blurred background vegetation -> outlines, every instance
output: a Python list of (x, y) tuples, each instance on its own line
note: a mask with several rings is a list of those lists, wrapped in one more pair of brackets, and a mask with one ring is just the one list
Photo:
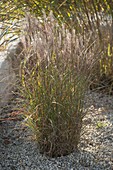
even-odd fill
[(54, 16), (62, 23), (63, 22), (67, 24), (67, 26), (71, 27), (73, 26), (77, 28), (75, 29), (80, 29), (80, 25), (78, 24), (82, 23), (82, 29), (88, 25), (84, 22), (87, 21), (89, 25), (90, 30), (95, 28), (92, 28), (92, 23), (95, 19), (97, 25), (99, 26), (100, 24), (99, 20), (100, 18), (100, 14), (102, 18), (105, 15), (111, 15), (109, 16), (113, 17), (113, 2), (110, 0), (80, 0), (82, 1), (76, 0), (30, 0), (11, 0), (7, 1), (5, 0), (1, 0), (0, 5), (0, 11), (1, 21), (12, 20), (17, 19), (21, 19), (19, 18), (24, 17), (26, 11), (27, 12), (28, 11), (38, 17), (41, 16), (43, 16), (43, 10), (48, 15), (50, 11), (53, 11)]

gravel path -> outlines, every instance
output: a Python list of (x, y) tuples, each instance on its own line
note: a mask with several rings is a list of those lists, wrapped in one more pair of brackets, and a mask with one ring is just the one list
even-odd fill
[(90, 92), (86, 97), (86, 105), (88, 110), (87, 115), (84, 119), (84, 131), (82, 131), (81, 141), (79, 146), (79, 150), (69, 155), (64, 157), (54, 158), (49, 158), (39, 153), (37, 145), (34, 140), (29, 129), (22, 124), (22, 120), (18, 113), (19, 112), (12, 112), (10, 115), (11, 109), (10, 107), (7, 112), (7, 109), (3, 109), (0, 120), (0, 170), (113, 170), (113, 112), (113, 96), (108, 96), (100, 94), (94, 92)]

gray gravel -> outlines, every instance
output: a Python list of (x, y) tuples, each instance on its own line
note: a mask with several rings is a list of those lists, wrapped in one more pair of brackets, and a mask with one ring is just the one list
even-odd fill
[[(81, 140), (78, 151), (76, 151), (71, 154), (67, 156), (56, 158), (50, 158), (40, 154), (36, 143), (34, 139), (30, 130), (22, 124), (22, 120), (14, 121), (0, 121), (0, 170), (113, 170), (113, 112), (113, 96), (108, 96), (101, 94), (93, 92), (89, 93), (86, 97), (86, 102), (87, 114), (84, 119), (84, 124), (83, 129), (81, 136)], [(8, 112), (4, 109), (1, 114), (1, 118), (6, 117)]]

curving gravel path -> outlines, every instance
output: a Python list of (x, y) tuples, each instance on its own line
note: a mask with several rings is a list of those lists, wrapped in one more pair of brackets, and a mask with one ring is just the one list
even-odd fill
[(88, 109), (87, 114), (84, 119), (83, 132), (82, 130), (81, 141), (79, 146), (79, 150), (69, 155), (64, 157), (54, 158), (49, 158), (45, 156), (40, 154), (38, 150), (38, 147), (33, 138), (32, 134), (29, 129), (22, 124), (23, 121), (20, 116), (18, 112), (12, 112), (11, 106), (2, 110), (0, 121), (0, 170), (113, 170), (113, 96), (109, 96), (93, 92), (89, 92), (86, 96), (86, 108)]

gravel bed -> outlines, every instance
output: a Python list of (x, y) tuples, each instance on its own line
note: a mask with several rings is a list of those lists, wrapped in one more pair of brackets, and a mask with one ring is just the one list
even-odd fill
[(5, 119), (0, 122), (0, 170), (113, 170), (113, 96), (109, 96), (93, 92), (89, 92), (86, 96), (86, 102), (87, 114), (84, 118), (83, 123), (83, 128), (81, 136), (81, 139), (78, 150), (69, 155), (56, 158), (50, 158), (40, 154), (38, 148), (38, 147), (30, 130), (22, 124), (23, 120), (20, 118), (17, 119), (17, 117), (13, 120), (6, 120), (9, 112), (4, 109), (1, 114), (1, 119)]

